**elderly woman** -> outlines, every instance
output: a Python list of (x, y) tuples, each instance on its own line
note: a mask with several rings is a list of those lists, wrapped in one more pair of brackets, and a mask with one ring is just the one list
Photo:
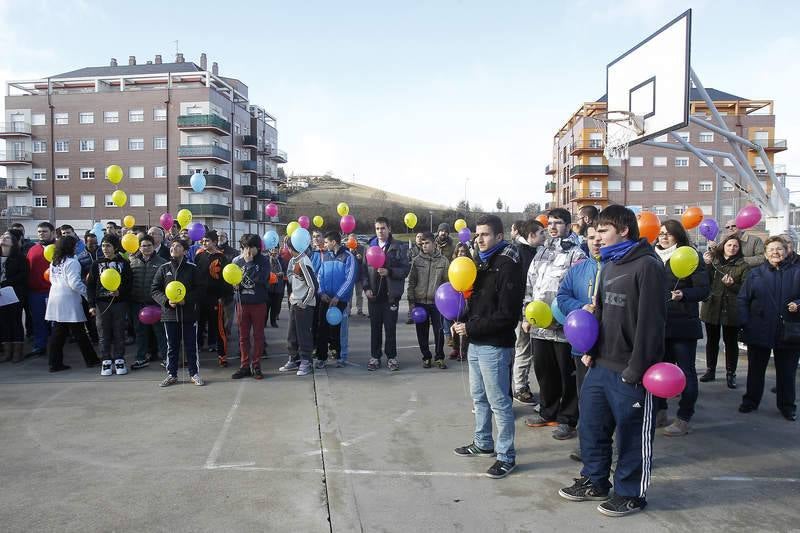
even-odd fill
[(762, 398), (766, 370), (772, 351), (776, 370), (777, 408), (789, 422), (797, 419), (795, 399), (796, 374), (800, 352), (800, 336), (791, 336), (786, 324), (800, 321), (800, 266), (787, 261), (789, 247), (781, 237), (774, 236), (765, 241), (765, 253), (766, 261), (749, 272), (738, 296), (739, 321), (743, 324), (744, 338), (748, 348), (748, 367), (747, 390), (738, 411), (747, 414), (757, 409)]

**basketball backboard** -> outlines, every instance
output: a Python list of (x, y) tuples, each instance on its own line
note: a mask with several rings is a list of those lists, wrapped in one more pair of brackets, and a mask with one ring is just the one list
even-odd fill
[[(673, 20), (607, 65), (607, 110), (610, 116), (619, 111), (634, 113), (641, 121), (641, 132), (627, 133), (631, 146), (687, 125), (689, 120), (689, 99), (691, 32), (691, 8)], [(609, 121), (607, 134), (609, 141), (625, 135), (623, 124)]]

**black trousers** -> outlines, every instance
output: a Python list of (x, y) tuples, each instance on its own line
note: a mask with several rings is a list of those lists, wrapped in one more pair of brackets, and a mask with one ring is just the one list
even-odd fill
[(279, 317), (281, 307), (283, 298), (283, 292), (278, 293), (272, 292), (268, 292), (267, 309), (267, 318), (270, 324), (275, 325)]
[[(774, 361), (776, 372), (776, 403), (779, 410), (786, 414), (796, 412), (796, 375), (800, 350), (795, 349), (778, 348), (774, 350)], [(741, 404), (753, 407), (758, 407), (763, 394), (766, 370), (770, 359), (771, 349), (748, 345), (748, 365), (747, 388)]]
[[(320, 300), (317, 306), (319, 319), (316, 341), (317, 354), (316, 359), (323, 360), (327, 359), (329, 345), (336, 353), (338, 359), (341, 353), (341, 333), (340, 324), (334, 325), (329, 324), (326, 317), (327, 312), (330, 306), (328, 302)], [(339, 301), (336, 306), (344, 314), (348, 302)]]
[(63, 348), (69, 333), (76, 339), (85, 363), (88, 366), (99, 363), (97, 355), (87, 335), (83, 322), (71, 323), (65, 323), (53, 322), (47, 349), (50, 368), (57, 368), (63, 365)]
[(575, 359), (571, 354), (571, 346), (567, 343), (532, 338), (533, 348), (533, 364), (540, 391), (540, 415), (547, 420), (554, 420), (560, 423), (575, 427), (578, 421), (578, 404)]
[(219, 333), (218, 320), (218, 299), (203, 299), (198, 302), (197, 308), (198, 316), (198, 330), (197, 337), (198, 347), (203, 345), (204, 338), (207, 346), (213, 346), (218, 344)]
[[(396, 335), (396, 327), (398, 316), (398, 304), (388, 301), (378, 302), (368, 301), (368, 308), (371, 330), (371, 357), (378, 359), (382, 357), (381, 345), (384, 344), (384, 352), (387, 358), (397, 358)], [(385, 343), (383, 343), (383, 335), (385, 332)]]
[(731, 374), (735, 374), (738, 364), (739, 351), (738, 342), (738, 336), (739, 328), (734, 326), (727, 326), (716, 324), (705, 323), (705, 327), (707, 336), (706, 349), (706, 368), (713, 371), (716, 370), (718, 358), (720, 337), (720, 330), (721, 330), (725, 348), (726, 373)]
[(415, 304), (415, 307), (423, 307), (426, 311), (428, 316), (424, 322), (416, 324), (416, 333), (419, 346), (424, 359), (431, 359), (432, 355), (429, 344), (429, 330), (433, 326), (435, 355), (435, 359), (444, 359), (444, 338), (441, 321), (441, 316), (435, 305), (427, 304)]

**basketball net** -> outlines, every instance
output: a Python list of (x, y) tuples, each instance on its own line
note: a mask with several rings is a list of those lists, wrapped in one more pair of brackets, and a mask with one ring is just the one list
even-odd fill
[(644, 131), (642, 118), (628, 111), (610, 111), (596, 114), (591, 117), (598, 129), (602, 130), (605, 138), (604, 155), (607, 159), (613, 159), (627, 160), (629, 156), (628, 150), (630, 143), (641, 135)]

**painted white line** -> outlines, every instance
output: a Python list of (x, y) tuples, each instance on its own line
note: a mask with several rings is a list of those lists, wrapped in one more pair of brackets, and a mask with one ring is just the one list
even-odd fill
[(300, 454), (298, 455), (305, 456), (312, 456), (319, 455), (322, 453), (327, 453), (328, 451), (329, 450), (323, 448), (323, 449), (319, 450), (321, 449), (314, 450)]
[(398, 423), (402, 423), (415, 412), (415, 409), (409, 409), (394, 419), (394, 421)]
[(341, 445), (347, 447), (372, 437), (377, 433), (375, 432), (370, 432), (361, 435), (350, 440), (341, 442)]
[(721, 476), (710, 478), (714, 481), (722, 481), (745, 482), (757, 482), (790, 483), (800, 483), (800, 478), (789, 478), (767, 477), (757, 477), (735, 476)]
[(242, 382), (239, 387), (233, 403), (228, 413), (218, 436), (210, 452), (205, 464), (205, 468), (208, 469), (213, 468), (216, 464), (218, 459), (235, 413), (239, 406), (243, 392), (245, 382)]
[(418, 400), (417, 392), (415, 391), (411, 391), (411, 393), (410, 397), (408, 401), (411, 402), (417, 402)]

